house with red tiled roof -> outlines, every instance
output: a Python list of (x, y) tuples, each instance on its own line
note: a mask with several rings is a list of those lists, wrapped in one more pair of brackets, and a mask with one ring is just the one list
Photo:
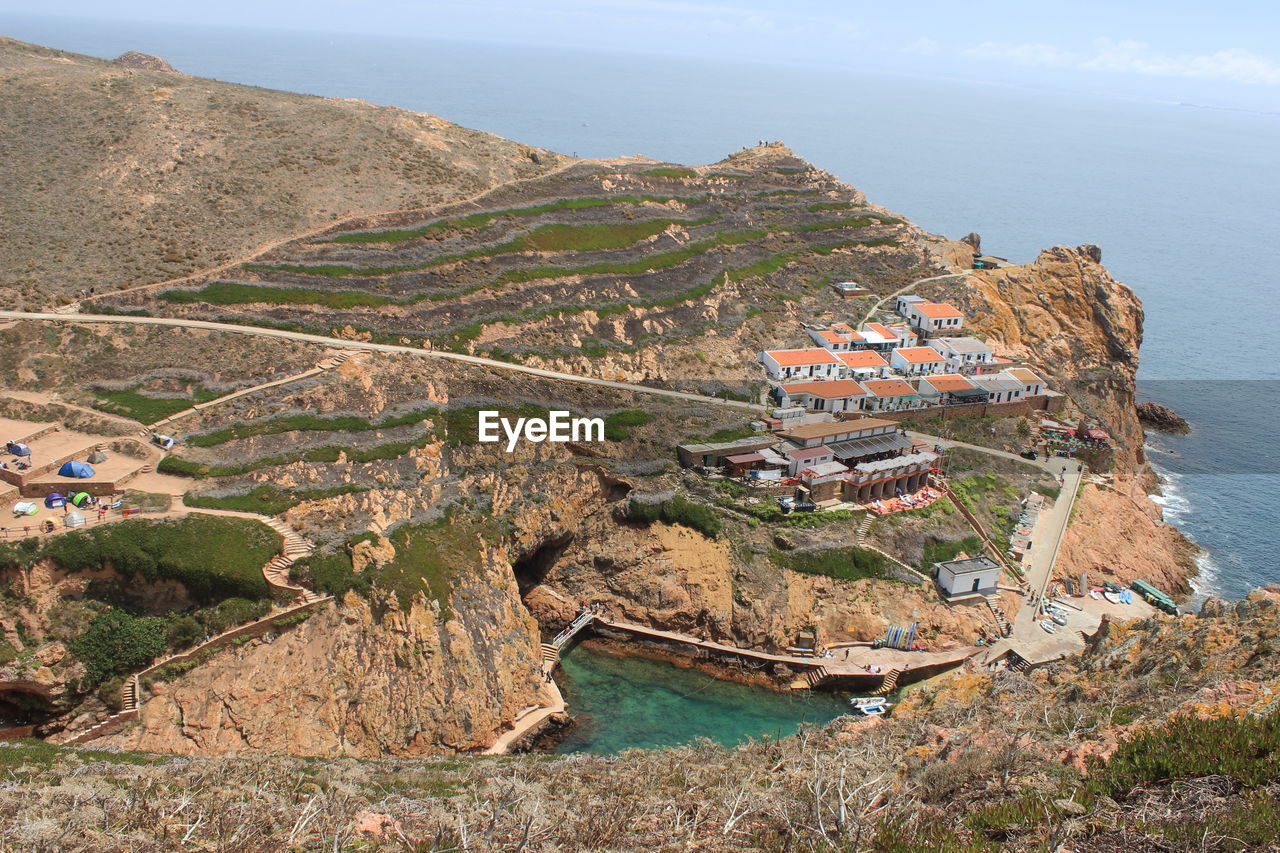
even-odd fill
[(861, 410), (867, 393), (857, 381), (849, 380), (835, 380), (833, 381), (813, 381), (784, 384), (779, 387), (780, 404), (785, 407), (794, 406), (802, 406), (807, 409), (834, 413)]
[(892, 369), (905, 376), (914, 376), (946, 372), (947, 365), (946, 360), (937, 350), (927, 346), (917, 347), (898, 348), (892, 351), (889, 362)]
[(759, 352), (758, 359), (765, 367), (770, 378), (777, 380), (812, 378), (836, 378), (843, 365), (834, 353), (824, 348), (789, 349)]
[(947, 303), (917, 302), (906, 306), (906, 318), (911, 326), (926, 334), (936, 334), (940, 333), (953, 334), (959, 331), (963, 326), (963, 315), (959, 310)]
[(809, 327), (807, 331), (811, 339), (820, 346), (833, 352), (844, 352), (853, 349), (857, 343), (861, 343), (862, 339), (860, 335), (847, 327), (842, 329), (835, 326), (829, 327)]
[(861, 383), (868, 394), (864, 405), (868, 411), (883, 412), (922, 408), (923, 403), (916, 389), (911, 385), (902, 379), (890, 378), (891, 379), (871, 380)]
[(876, 322), (863, 323), (859, 332), (864, 341), (859, 345), (855, 345), (856, 349), (870, 349), (886, 353), (896, 347), (914, 345), (917, 340), (915, 334), (906, 326), (889, 326)]
[(870, 350), (857, 350), (859, 351), (838, 353), (837, 356), (843, 364), (842, 376), (859, 380), (884, 377), (889, 372), (889, 363), (877, 352)]
[(1001, 375), (1005, 375), (1023, 385), (1023, 396), (1035, 396), (1043, 393), (1045, 386), (1044, 380), (1034, 372), (1026, 368), (1011, 368), (1001, 371)]

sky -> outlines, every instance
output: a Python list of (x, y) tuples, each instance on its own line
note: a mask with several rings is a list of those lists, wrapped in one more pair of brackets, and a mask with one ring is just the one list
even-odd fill
[[(169, 0), (53, 0), (40, 5), (39, 14), (85, 18), (458, 39), (850, 68), (866, 71), (926, 75), (1262, 110), (1280, 110), (1280, 4), (1261, 2), (1207, 2), (1127, 0), (1028, 0), (960, 3), (948, 0), (867, 3), (856, 0), (716, 0), (304, 0), (219, 0), (213, 4), (175, 3)], [(0, 0), (0, 14), (32, 12), (29, 1)]]

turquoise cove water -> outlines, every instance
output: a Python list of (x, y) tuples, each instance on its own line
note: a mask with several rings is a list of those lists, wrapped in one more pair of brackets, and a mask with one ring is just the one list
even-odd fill
[(707, 738), (730, 747), (749, 738), (778, 737), (793, 734), (802, 724), (824, 724), (847, 711), (846, 698), (832, 694), (787, 694), (719, 679), (661, 661), (632, 657), (620, 658), (576, 646), (564, 657), (562, 687), (571, 713), (579, 723), (554, 751), (559, 754), (582, 752), (613, 754), (625, 749), (673, 746)]

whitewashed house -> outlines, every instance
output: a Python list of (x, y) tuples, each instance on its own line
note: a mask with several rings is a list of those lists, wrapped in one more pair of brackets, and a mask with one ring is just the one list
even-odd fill
[(986, 556), (954, 560), (935, 564), (935, 581), (943, 597), (950, 600), (964, 597), (994, 595), (999, 591), (997, 587), (1001, 574), (1001, 566)]
[(927, 346), (918, 347), (900, 348), (894, 349), (889, 359), (890, 367), (895, 371), (905, 376), (914, 376), (945, 372), (947, 368), (946, 360), (937, 350)]
[(959, 310), (946, 303), (919, 302), (907, 306), (907, 318), (910, 325), (925, 334), (931, 336), (936, 334), (957, 332), (963, 327), (963, 315)]
[(978, 387), (988, 392), (988, 403), (1003, 403), (1016, 402), (1022, 399), (1023, 393), (1022, 384), (1001, 372), (996, 374), (971, 377), (971, 381)]
[(1044, 380), (1032, 371), (1025, 368), (1011, 368), (1000, 373), (1022, 384), (1024, 397), (1035, 396), (1043, 394), (1045, 386)]
[(925, 298), (915, 295), (899, 295), (895, 301), (895, 312), (906, 319), (909, 315), (909, 310), (910, 306), (920, 303), (929, 302)]
[(916, 389), (902, 379), (888, 378), (889, 379), (871, 380), (862, 383), (868, 395), (864, 403), (865, 409), (869, 411), (882, 412), (899, 411), (919, 408), (924, 405)]
[(946, 358), (949, 369), (956, 371), (964, 371), (968, 369), (975, 369), (977, 365), (989, 364), (993, 361), (994, 355), (992, 348), (978, 339), (971, 337), (937, 337), (929, 340), (928, 344)]
[(831, 351), (820, 347), (814, 348), (777, 350), (760, 352), (757, 359), (764, 365), (770, 378), (777, 380), (812, 378), (830, 379), (838, 376), (843, 364)]
[(780, 385), (783, 406), (802, 406), (810, 410), (835, 413), (842, 412), (859, 411), (863, 409), (867, 393), (857, 381), (856, 380), (812, 381)]
[(875, 378), (883, 378), (888, 374), (890, 367), (888, 362), (877, 352), (870, 350), (860, 350), (858, 351), (837, 353), (837, 356), (843, 364), (841, 377), (860, 381)]

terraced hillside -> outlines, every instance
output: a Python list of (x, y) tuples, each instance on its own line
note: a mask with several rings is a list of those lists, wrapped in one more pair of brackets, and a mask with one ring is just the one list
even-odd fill
[[(862, 194), (802, 161), (780, 145), (746, 150), (715, 165), (698, 168), (658, 166), (650, 162), (581, 163), (550, 177), (498, 188), (477, 203), (447, 207), (430, 217), (399, 215), (353, 221), (313, 239), (291, 243), (227, 273), (181, 288), (118, 295), (111, 302), (120, 309), (296, 327), (532, 362), (583, 361), (575, 369), (600, 370), (594, 359), (632, 355), (649, 347), (691, 343), (705, 349), (701, 336), (739, 339), (726, 363), (738, 362), (744, 352), (800, 331), (791, 319), (802, 304), (808, 316), (842, 306), (826, 284), (852, 277), (883, 293), (937, 270), (919, 230), (866, 201)], [(648, 379), (666, 378), (630, 369)]]

